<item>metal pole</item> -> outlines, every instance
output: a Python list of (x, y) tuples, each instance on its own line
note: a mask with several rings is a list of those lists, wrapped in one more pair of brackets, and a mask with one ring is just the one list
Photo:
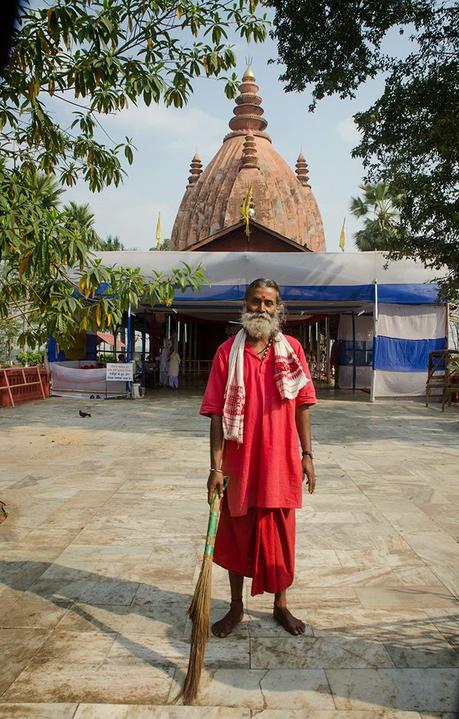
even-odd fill
[(142, 333), (142, 354), (141, 358), (142, 364), (142, 385), (145, 389), (146, 383), (146, 356), (145, 358), (146, 352), (146, 308), (144, 308), (143, 322)]
[[(126, 359), (127, 363), (131, 363), (131, 346), (132, 342), (131, 335), (132, 320), (131, 315), (131, 304), (128, 308), (127, 323), (127, 340), (126, 355)], [(132, 382), (126, 382), (126, 389), (129, 394), (132, 394)]]
[[(450, 348), (449, 340), (450, 333), (449, 330), (449, 317), (450, 307), (449, 302), (447, 302), (445, 308), (445, 325), (446, 323), (445, 332), (445, 348), (446, 350)], [(452, 350), (454, 348), (452, 347), (451, 347)]]
[(353, 366), (352, 381), (352, 386), (353, 392), (355, 392), (356, 386), (356, 337), (355, 318), (355, 314), (353, 311), (352, 316), (352, 339), (353, 343), (352, 348)]
[(131, 345), (132, 345), (131, 336), (132, 321), (131, 314), (131, 305), (129, 305), (127, 319), (127, 339), (126, 358), (127, 362), (131, 362), (131, 354), (132, 350)]
[(185, 380), (185, 373), (186, 353), (187, 331), (187, 326), (185, 321), (184, 323), (183, 329), (182, 348), (182, 352), (181, 356), (182, 364), (182, 375)]
[(196, 324), (194, 329), (193, 338), (193, 350), (194, 364), (197, 370), (197, 345), (198, 329), (198, 325)]
[(373, 348), (372, 367), (372, 371), (370, 393), (370, 401), (374, 403), (375, 397), (376, 372), (375, 365), (375, 353), (377, 341), (378, 331), (379, 305), (378, 307), (378, 289), (377, 280), (374, 283), (374, 297), (373, 320)]
[(317, 376), (317, 380), (320, 381), (320, 368), (321, 364), (320, 349), (320, 320), (318, 320), (316, 324), (316, 358)]
[(331, 383), (331, 379), (330, 356), (330, 318), (326, 316), (325, 321), (325, 327), (326, 347), (325, 352), (326, 350), (326, 364), (325, 368), (326, 374), (326, 381), (329, 386)]

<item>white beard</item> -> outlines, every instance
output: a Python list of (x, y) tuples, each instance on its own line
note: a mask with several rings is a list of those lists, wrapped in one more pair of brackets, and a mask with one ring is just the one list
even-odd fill
[(243, 328), (249, 337), (255, 340), (268, 339), (277, 335), (280, 330), (280, 323), (277, 311), (273, 317), (266, 313), (250, 312), (244, 312), (241, 317), (241, 323)]

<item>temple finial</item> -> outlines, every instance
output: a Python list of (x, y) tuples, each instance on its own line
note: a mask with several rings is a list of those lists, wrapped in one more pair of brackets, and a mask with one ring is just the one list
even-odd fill
[(199, 154), (196, 152), (191, 162), (190, 167), (190, 175), (188, 179), (188, 183), (187, 187), (194, 185), (198, 180), (202, 172), (202, 163), (200, 159)]
[(308, 166), (304, 156), (301, 151), (296, 162), (296, 174), (299, 181), (303, 186), (310, 187), (308, 170)]

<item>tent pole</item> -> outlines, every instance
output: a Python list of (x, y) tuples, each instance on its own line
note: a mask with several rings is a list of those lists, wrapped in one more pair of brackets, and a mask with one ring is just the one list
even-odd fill
[(376, 341), (378, 333), (378, 318), (379, 314), (378, 299), (378, 287), (376, 279), (374, 285), (374, 297), (373, 320), (373, 328), (374, 332), (373, 343), (373, 350), (372, 371), (371, 382), (370, 397), (370, 401), (373, 402), (375, 401), (375, 382), (376, 378), (375, 361), (375, 357)]
[(145, 358), (146, 352), (146, 308), (144, 308), (143, 322), (142, 333), (142, 354), (141, 358), (142, 364), (142, 385), (144, 389), (146, 385), (146, 356)]
[(320, 352), (320, 320), (318, 320), (316, 324), (316, 357), (317, 377), (317, 381), (320, 382), (321, 355)]
[[(131, 346), (132, 342), (131, 333), (132, 324), (131, 311), (131, 306), (130, 303), (128, 308), (127, 323), (127, 333), (126, 362), (129, 363), (131, 362)], [(126, 382), (126, 390), (128, 394), (132, 397), (132, 382)]]
[(352, 356), (353, 360), (352, 379), (352, 387), (354, 393), (356, 389), (356, 335), (355, 318), (355, 314), (356, 313), (352, 312)]
[(446, 323), (445, 332), (446, 339), (445, 348), (446, 350), (450, 349), (450, 345), (449, 338), (450, 335), (449, 330), (449, 319), (450, 307), (449, 302), (446, 302), (445, 311), (445, 325)]
[(131, 311), (131, 307), (129, 304), (127, 319), (127, 342), (126, 361), (129, 362), (131, 361), (131, 350), (132, 352), (131, 345), (131, 334), (132, 324)]

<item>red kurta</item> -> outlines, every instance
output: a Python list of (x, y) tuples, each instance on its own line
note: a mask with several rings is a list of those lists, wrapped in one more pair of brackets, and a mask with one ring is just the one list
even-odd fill
[[(222, 469), (231, 479), (227, 492), (229, 514), (234, 517), (246, 515), (249, 508), (296, 508), (302, 506), (302, 483), (303, 477), (295, 418), (296, 406), (304, 404), (316, 404), (316, 395), (302, 346), (295, 338), (287, 336), (288, 341), (298, 357), (309, 381), (300, 391), (295, 401), (281, 398), (274, 381), (274, 350), (271, 346), (263, 362), (247, 341), (244, 353), (244, 381), (246, 394), (243, 443), (239, 446), (233, 441), (225, 441)], [(207, 416), (223, 414), (224, 396), (228, 373), (229, 353), (235, 338), (230, 338), (219, 347), (214, 358), (207, 386), (201, 406), (200, 413)]]
[[(295, 508), (302, 505), (302, 471), (295, 417), (296, 405), (316, 403), (316, 397), (308, 366), (300, 343), (292, 337), (286, 337), (300, 361), (309, 381), (294, 400), (282, 400), (274, 381), (274, 348), (270, 348), (265, 359), (261, 360), (250, 344), (246, 343), (244, 354), (244, 381), (246, 394), (243, 443), (239, 447), (235, 441), (225, 441), (222, 469), (230, 478), (223, 505), (215, 544), (214, 561), (230, 571), (243, 576), (253, 577), (251, 594), (256, 595), (265, 591), (275, 593), (288, 587), (293, 582), (295, 546)], [(200, 413), (207, 416), (223, 414), (224, 394), (227, 379), (229, 354), (234, 338), (220, 345), (215, 356)]]

